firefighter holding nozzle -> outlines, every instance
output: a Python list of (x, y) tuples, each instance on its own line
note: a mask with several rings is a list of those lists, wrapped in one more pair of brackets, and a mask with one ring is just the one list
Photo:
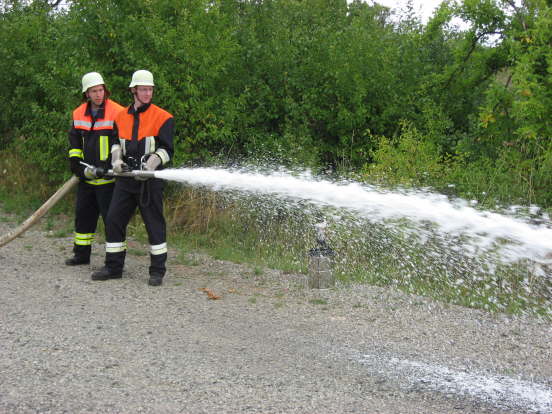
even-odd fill
[[(149, 286), (160, 286), (166, 273), (167, 245), (166, 240), (166, 224), (163, 212), (163, 180), (156, 178), (145, 179), (139, 176), (135, 178), (127, 177), (116, 177), (115, 187), (106, 222), (106, 249), (105, 266), (91, 275), (92, 280), (102, 281), (121, 278), (124, 266), (127, 246), (126, 237), (127, 224), (138, 207), (147, 231), (150, 247)], [(174, 119), (170, 113), (153, 104), (154, 81), (152, 73), (146, 70), (138, 70), (133, 74), (129, 87), (135, 101), (116, 116), (114, 128), (118, 140), (111, 148), (113, 172), (120, 173), (135, 169), (150, 171), (161, 169), (171, 161), (173, 154)]]
[(89, 264), (92, 244), (95, 238), (97, 223), (100, 214), (105, 223), (114, 187), (114, 179), (104, 177), (104, 172), (111, 167), (111, 159), (110, 148), (117, 141), (113, 131), (115, 115), (125, 108), (109, 98), (110, 94), (101, 75), (96, 72), (89, 72), (82, 77), (82, 97), (83, 103), (73, 111), (72, 125), (69, 134), (69, 156), (71, 171), (80, 179), (77, 191), (75, 214), (75, 230), (73, 251), (74, 256), (65, 261), (66, 265), (72, 266)]

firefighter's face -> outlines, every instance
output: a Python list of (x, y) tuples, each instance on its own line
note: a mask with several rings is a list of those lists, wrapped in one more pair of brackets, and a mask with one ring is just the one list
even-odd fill
[(88, 98), (94, 105), (99, 106), (103, 103), (105, 95), (105, 90), (103, 85), (100, 85), (89, 88), (86, 93), (86, 94)]
[(143, 104), (147, 104), (151, 102), (153, 96), (153, 92), (154, 88), (151, 86), (136, 86), (135, 89), (135, 95), (139, 102)]

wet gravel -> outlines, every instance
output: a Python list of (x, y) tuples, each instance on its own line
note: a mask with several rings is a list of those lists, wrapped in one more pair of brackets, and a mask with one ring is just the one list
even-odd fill
[[(191, 252), (180, 262), (176, 260), (177, 252), (170, 251), (169, 272), (162, 287), (154, 288), (147, 285), (148, 256), (138, 254), (148, 249), (132, 241), (123, 280), (92, 282), (89, 275), (103, 264), (102, 244), (95, 247), (91, 265), (69, 268), (62, 263), (71, 253), (71, 237), (52, 237), (41, 223), (0, 250), (0, 413), (429, 413), (491, 413), (552, 412), (552, 402), (548, 403), (548, 392), (552, 397), (552, 323), (531, 317), (511, 317), (453, 306), (387, 289), (358, 285), (326, 290), (311, 290), (305, 287), (305, 276), (221, 261)], [(533, 404), (511, 397), (512, 392), (495, 389), (481, 395), (439, 385), (423, 370), (429, 367), (447, 367), (451, 372), (505, 379), (539, 385), (540, 398)], [(15, 224), (0, 214), (0, 235), (14, 228)]]

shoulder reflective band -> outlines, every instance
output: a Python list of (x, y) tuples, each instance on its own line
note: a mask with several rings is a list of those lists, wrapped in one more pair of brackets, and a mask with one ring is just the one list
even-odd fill
[(107, 127), (112, 128), (114, 124), (114, 121), (112, 120), (107, 120), (103, 121), (99, 121), (94, 124), (95, 129), (105, 128)]
[(95, 237), (95, 233), (85, 233), (87, 234), (79, 233), (75, 233), (74, 243), (77, 245), (82, 246), (89, 246), (92, 244)]
[(99, 143), (100, 149), (99, 147), (100, 157), (100, 161), (106, 161), (109, 155), (109, 143), (108, 136), (100, 136)]
[(106, 253), (117, 253), (125, 251), (127, 246), (125, 241), (121, 242), (109, 243), (106, 243)]
[(83, 159), (83, 151), (80, 149), (70, 149), (69, 152), (69, 157), (75, 157)]
[(89, 129), (92, 127), (92, 123), (87, 121), (79, 120), (74, 120), (74, 126), (77, 127), (85, 128)]
[(160, 255), (166, 253), (167, 253), (167, 243), (161, 243), (163, 244), (155, 245), (150, 245), (150, 251), (151, 255)]

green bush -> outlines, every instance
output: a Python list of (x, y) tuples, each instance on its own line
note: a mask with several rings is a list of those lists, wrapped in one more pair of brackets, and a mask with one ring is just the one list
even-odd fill
[(362, 174), (367, 181), (383, 183), (387, 185), (395, 186), (422, 187), (442, 185), (444, 179), (446, 166), (442, 159), (440, 148), (432, 141), (422, 134), (408, 122), (403, 122), (401, 134), (393, 140), (383, 137), (379, 137), (377, 148), (372, 154), (373, 163), (365, 165)]
[[(127, 86), (133, 70), (146, 69), (153, 71), (157, 84), (155, 102), (176, 116), (175, 166), (252, 159), (357, 172), (391, 184), (433, 186), (441, 190), (454, 183), (460, 195), (485, 193), (496, 200), (550, 205), (550, 116), (552, 109), (550, 62), (551, 7), (543, 0), (522, 5), (519, 14), (498, 1), (466, 1), (456, 5), (444, 3), (426, 26), (408, 13), (393, 23), (386, 8), (358, 1), (296, 0), (239, 1), (235, 0), (77, 0), (66, 10), (52, 11), (44, 1), (10, 2), (0, 11), (0, 70), (3, 75), (3, 98), (0, 102), (0, 150), (15, 152), (57, 183), (67, 178), (67, 135), (71, 112), (80, 102), (80, 80), (84, 72), (101, 71), (116, 100), (125, 105), (132, 101)], [(448, 25), (455, 14), (472, 23), (464, 32)], [(492, 33), (501, 33), (500, 41), (490, 43)], [(483, 191), (479, 182), (493, 182)]]

